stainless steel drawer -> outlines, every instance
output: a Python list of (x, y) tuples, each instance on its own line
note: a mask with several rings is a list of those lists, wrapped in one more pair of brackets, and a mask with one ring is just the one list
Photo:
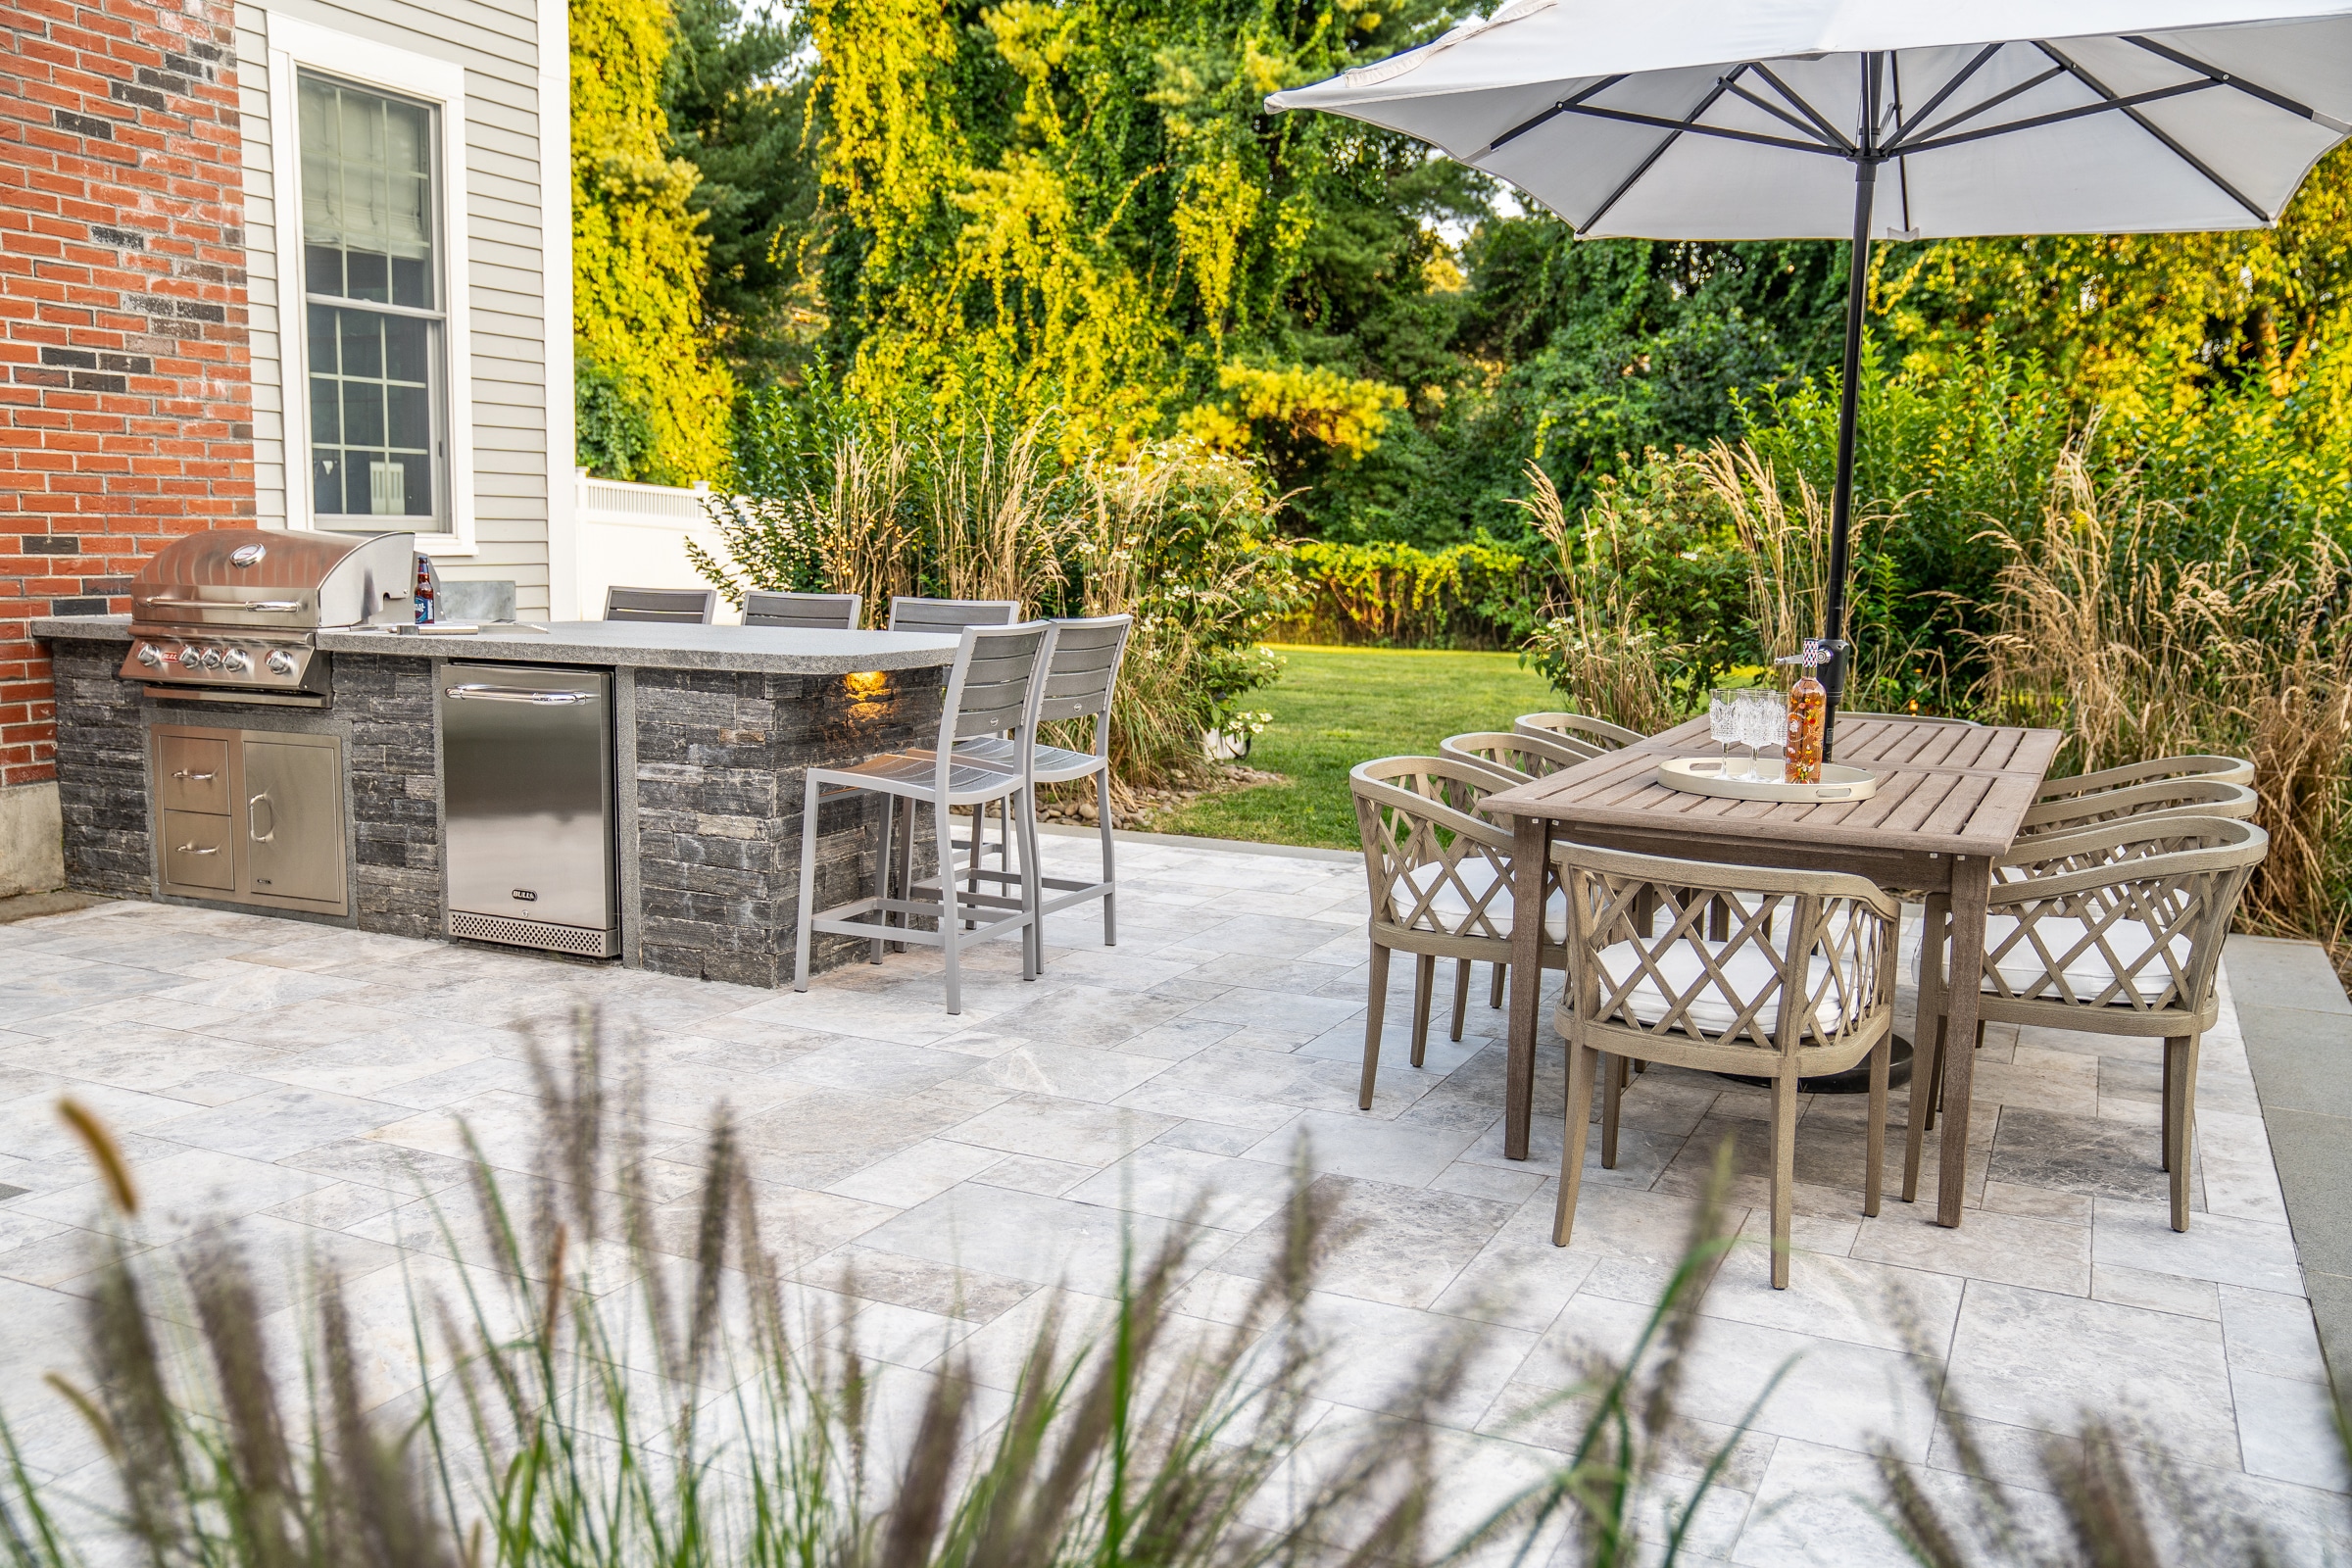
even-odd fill
[(222, 814), (230, 810), (229, 742), (223, 738), (212, 738), (165, 732), (156, 736), (156, 772), (160, 802), (166, 809)]
[(166, 884), (173, 888), (227, 892), (234, 889), (233, 822), (230, 816), (168, 810), (161, 813), (164, 837), (162, 858)]

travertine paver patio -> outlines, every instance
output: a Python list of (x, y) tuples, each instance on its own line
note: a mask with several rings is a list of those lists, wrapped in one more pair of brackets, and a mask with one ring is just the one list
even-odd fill
[[(1724, 1137), (1760, 1172), (1767, 1097), (1713, 1078), (1654, 1069), (1629, 1095), (1620, 1168), (1589, 1172), (1575, 1248), (1548, 1245), (1561, 1076), (1556, 1042), (1544, 1057), (1534, 1160), (1500, 1154), (1501, 1025), (1478, 969), (1466, 1040), (1433, 1039), (1426, 1070), (1405, 1061), (1410, 964), (1399, 964), (1375, 1109), (1353, 1109), (1366, 973), (1361, 867), (1337, 861), (1140, 843), (1124, 849), (1119, 948), (1085, 914), (1058, 917), (1049, 977), (1023, 985), (1009, 944), (985, 949), (959, 1019), (941, 1012), (934, 955), (835, 972), (799, 997), (186, 907), (120, 903), (0, 928), (0, 1394), (40, 1474), (69, 1476), (97, 1455), (39, 1377), (72, 1362), (98, 1193), (52, 1106), (70, 1091), (124, 1135), (163, 1239), (233, 1215), (259, 1253), (319, 1253), (386, 1299), (442, 1246), (423, 1197), (460, 1180), (453, 1117), (470, 1117), (495, 1151), (530, 1146), (523, 1025), (558, 1023), (581, 1001), (643, 1033), (662, 1157), (691, 1168), (710, 1104), (730, 1101), (800, 1279), (830, 1287), (853, 1261), (866, 1344), (910, 1368), (960, 1343), (1001, 1383), (1057, 1285), (1098, 1297), (1114, 1282), (1123, 1230), (1149, 1245), (1206, 1197), (1189, 1314), (1215, 1319), (1273, 1253), (1290, 1162), (1303, 1139), (1349, 1233), (1330, 1256), (1317, 1304), (1335, 1339), (1327, 1422), (1385, 1408), (1418, 1354), (1473, 1320), (1484, 1345), (1446, 1419), (1459, 1428), (1449, 1515), (1463, 1521), (1556, 1458), (1569, 1425), (1546, 1405), (1586, 1350), (1627, 1346), (1684, 1241), (1689, 1204)], [(1791, 1356), (1701, 1523), (1701, 1553), (1744, 1564), (1888, 1562), (1895, 1553), (1867, 1509), (1878, 1439), (1958, 1486), (1933, 1413), (1940, 1391), (1965, 1401), (1992, 1457), (2010, 1464), (2083, 1409), (2145, 1418), (2225, 1504), (2278, 1531), (2296, 1561), (2352, 1548), (2321, 1361), (2232, 1011), (2204, 1045), (2194, 1229), (2169, 1232), (2155, 1152), (2159, 1069), (2152, 1048), (1996, 1025), (1983, 1054), (1967, 1225), (1939, 1231), (1923, 1203), (1859, 1217), (1860, 1102), (1817, 1098), (1804, 1108), (1793, 1289), (1771, 1292), (1761, 1246), (1740, 1247), (1711, 1293), (1686, 1400), (1701, 1431), (1722, 1432)], [(290, 1314), (300, 1271), (286, 1262), (268, 1307)], [(1058, 838), (1051, 856), (1082, 864), (1092, 846)], [(1742, 1176), (1735, 1201), (1762, 1204), (1762, 1177)], [(402, 1358), (387, 1352), (375, 1375), (396, 1393)]]

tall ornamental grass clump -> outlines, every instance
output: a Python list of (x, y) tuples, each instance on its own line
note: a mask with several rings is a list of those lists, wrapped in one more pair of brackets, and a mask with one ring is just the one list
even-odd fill
[(1276, 667), (1259, 643), (1296, 596), (1263, 473), (1247, 462), (1178, 440), (1145, 445), (1119, 456), (1066, 456), (1061, 421), (1049, 416), (1017, 420), (981, 407), (952, 421), (919, 405), (889, 413), (814, 392), (796, 402), (770, 392), (746, 401), (739, 491), (712, 497), (709, 508), (722, 544), (717, 555), (688, 544), (695, 566), (734, 604), (747, 589), (853, 592), (865, 596), (869, 623), (880, 624), (893, 595), (1013, 600), (1040, 616), (1131, 613), (1137, 618), (1112, 727), (1113, 766), (1125, 783), (1158, 783), (1200, 757), (1200, 745)]
[(0, 1559), (12, 1568), (61, 1568), (126, 1559), (168, 1568), (1248, 1568), (1544, 1560), (1567, 1537), (1589, 1564), (1675, 1563), (1730, 1448), (1693, 1436), (1677, 1412), (1680, 1371), (1725, 1234), (1720, 1190), (1697, 1206), (1688, 1253), (1628, 1360), (1595, 1359), (1562, 1396), (1586, 1415), (1572, 1459), (1459, 1527), (1435, 1523), (1449, 1485), (1431, 1413), (1454, 1395), (1479, 1331), (1473, 1322), (1409, 1376), (1395, 1416), (1351, 1416), (1317, 1402), (1325, 1351), (1310, 1300), (1331, 1231), (1319, 1191), (1301, 1174), (1283, 1216), (1284, 1245), (1247, 1301), (1216, 1326), (1175, 1311), (1196, 1265), (1188, 1225), (1127, 1258), (1106, 1323), (1046, 1311), (1008, 1388), (984, 1385), (970, 1358), (952, 1349), (922, 1373), (873, 1360), (837, 1298), (788, 1282), (727, 1113), (715, 1113), (692, 1186), (675, 1161), (649, 1158), (640, 1063), (617, 1078), (593, 1019), (583, 1019), (561, 1062), (534, 1053), (541, 1134), (517, 1193), (469, 1138), (470, 1184), (439, 1219), (446, 1250), (468, 1260), (442, 1291), (409, 1282), (399, 1338), (422, 1374), (422, 1389), (373, 1408), (363, 1305), (332, 1276), (315, 1282), (294, 1348), (265, 1334), (253, 1262), (220, 1229), (147, 1250), (135, 1175), (104, 1127), (70, 1102), (65, 1108), (105, 1171), (115, 1212), (89, 1300), (84, 1368), (50, 1379), (101, 1442), (115, 1496), (78, 1500), (35, 1480), (1, 1421)]

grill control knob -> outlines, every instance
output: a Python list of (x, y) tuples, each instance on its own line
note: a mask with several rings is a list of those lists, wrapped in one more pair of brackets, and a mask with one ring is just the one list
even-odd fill
[(272, 651), (267, 658), (266, 664), (270, 673), (279, 676), (289, 676), (295, 673), (297, 666), (297, 661), (291, 653), (283, 650)]
[(217, 649), (204, 649), (199, 656), (199, 662), (206, 670), (216, 670), (221, 667), (223, 661), (222, 653)]
[(232, 648), (224, 653), (221, 660), (221, 666), (226, 672), (240, 674), (250, 671), (252, 667), (252, 660), (244, 650)]
[(201, 667), (202, 656), (201, 651), (192, 646), (184, 646), (177, 652), (177, 661), (184, 669), (194, 670)]
[(167, 657), (159, 647), (150, 644), (141, 646), (137, 656), (141, 663), (150, 669), (161, 669), (168, 662)]

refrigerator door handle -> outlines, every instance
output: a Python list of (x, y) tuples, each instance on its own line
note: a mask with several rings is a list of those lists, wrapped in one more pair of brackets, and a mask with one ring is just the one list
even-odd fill
[(579, 691), (530, 690), (507, 688), (475, 683), (468, 683), (445, 688), (445, 695), (449, 700), (505, 702), (546, 706), (569, 706), (596, 700), (597, 694)]

